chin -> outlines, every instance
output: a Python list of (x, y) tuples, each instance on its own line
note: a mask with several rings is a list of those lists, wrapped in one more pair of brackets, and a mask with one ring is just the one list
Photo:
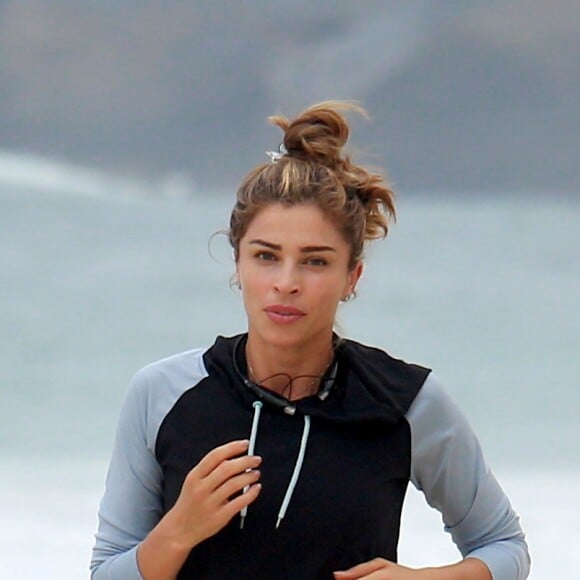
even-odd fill
[[(304, 327), (300, 328), (300, 324), (280, 327), (271, 325), (261, 328), (254, 328), (254, 332), (270, 345), (282, 348), (291, 348), (302, 347), (312, 341), (319, 339), (321, 335), (326, 334), (326, 332), (322, 330), (305, 329)], [(331, 336), (332, 332), (332, 326), (329, 326), (328, 335)]]
[(269, 329), (259, 334), (261, 334), (265, 341), (274, 346), (286, 347), (290, 347), (298, 345), (304, 342), (307, 338), (302, 331), (300, 332), (293, 329), (283, 328), (275, 328), (273, 329)]

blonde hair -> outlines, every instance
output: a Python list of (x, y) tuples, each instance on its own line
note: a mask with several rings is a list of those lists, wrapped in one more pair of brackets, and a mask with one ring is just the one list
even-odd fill
[(238, 188), (236, 202), (231, 214), (228, 236), (237, 262), (240, 241), (245, 234), (251, 221), (262, 208), (273, 203), (292, 205), (307, 203), (315, 203), (337, 227), (351, 247), (349, 267), (353, 268), (363, 257), (365, 241), (386, 237), (390, 220), (395, 218), (394, 194), (382, 176), (353, 163), (343, 149), (349, 137), (349, 126), (343, 111), (353, 111), (366, 115), (366, 111), (356, 104), (340, 101), (326, 101), (309, 107), (292, 120), (279, 116), (270, 116), (269, 121), (281, 128), (284, 133), (283, 146), (278, 160), (257, 166), (244, 179)]

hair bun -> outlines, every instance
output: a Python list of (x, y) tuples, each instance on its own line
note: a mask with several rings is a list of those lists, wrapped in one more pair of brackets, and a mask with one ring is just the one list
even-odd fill
[(280, 127), (284, 132), (283, 144), (289, 156), (314, 161), (323, 165), (333, 168), (345, 161), (342, 150), (349, 137), (349, 126), (340, 111), (351, 110), (366, 115), (364, 109), (354, 103), (338, 101), (325, 101), (312, 106), (305, 110), (301, 114), (291, 121), (281, 116), (274, 116), (269, 118), (270, 121)]

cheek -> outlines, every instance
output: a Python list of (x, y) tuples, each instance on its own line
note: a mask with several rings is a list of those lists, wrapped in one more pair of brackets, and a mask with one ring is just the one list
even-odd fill
[(240, 281), (243, 285), (247, 287), (252, 284), (256, 277), (255, 269), (252, 263), (244, 257), (240, 257), (236, 266), (237, 275)]
[(319, 301), (329, 310), (333, 310), (336, 308), (336, 304), (340, 299), (343, 293), (343, 287), (345, 283), (344, 279), (338, 277), (331, 281), (321, 281), (317, 284), (316, 293), (319, 298)]
[(266, 293), (271, 285), (271, 282), (264, 269), (254, 268), (250, 265), (247, 265), (238, 269), (238, 275), (242, 288), (242, 293), (246, 302), (250, 301)]

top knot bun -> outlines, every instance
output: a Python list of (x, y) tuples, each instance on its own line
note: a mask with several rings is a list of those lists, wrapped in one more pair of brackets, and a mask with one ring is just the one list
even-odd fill
[(288, 155), (296, 158), (314, 161), (333, 169), (343, 164), (347, 158), (342, 154), (342, 150), (349, 137), (349, 126), (340, 111), (355, 111), (367, 117), (366, 111), (361, 107), (353, 103), (340, 101), (325, 101), (312, 106), (304, 111), (297, 117), (291, 121), (282, 116), (273, 116), (268, 119), (284, 131), (283, 143)]
[(389, 220), (395, 218), (394, 193), (381, 175), (352, 162), (343, 149), (349, 137), (349, 125), (343, 113), (353, 111), (367, 116), (365, 110), (352, 102), (326, 101), (309, 107), (292, 120), (279, 116), (269, 117), (270, 121), (282, 129), (284, 133), (283, 143), (285, 150), (271, 155), (272, 162), (258, 165), (243, 179), (237, 191), (236, 204), (231, 214), (229, 236), (237, 261), (239, 244), (249, 224), (262, 208), (272, 203), (291, 205), (314, 202), (335, 225), (352, 248), (349, 266), (354, 268), (357, 262), (363, 259), (364, 242), (387, 236)]

